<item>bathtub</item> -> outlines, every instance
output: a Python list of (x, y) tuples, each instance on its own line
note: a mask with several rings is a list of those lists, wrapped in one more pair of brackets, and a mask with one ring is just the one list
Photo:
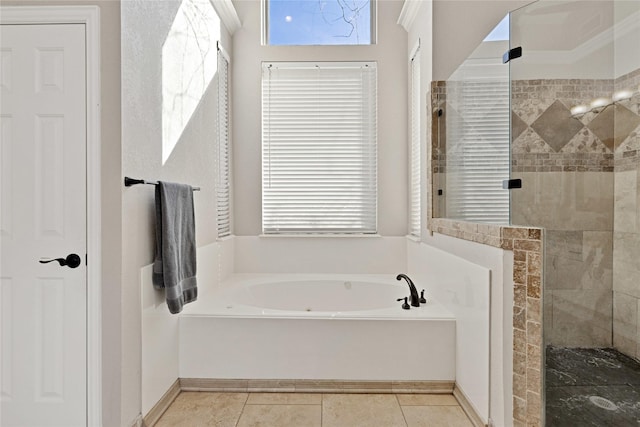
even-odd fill
[(197, 301), (185, 306), (179, 321), (179, 373), (181, 378), (222, 379), (277, 379), (385, 381), (455, 381), (455, 317), (437, 301), (430, 300), (417, 309), (403, 310), (398, 299), (409, 295), (408, 285), (389, 275), (250, 275), (236, 274), (221, 284), (219, 290), (205, 294)]

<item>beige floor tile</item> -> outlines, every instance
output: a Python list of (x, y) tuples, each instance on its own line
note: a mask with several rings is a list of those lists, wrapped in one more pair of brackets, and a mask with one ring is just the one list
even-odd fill
[(231, 427), (235, 426), (241, 414), (247, 397), (247, 393), (221, 393), (199, 392), (182, 392), (170, 406), (155, 426), (156, 427), (202, 427), (206, 426), (223, 427)]
[(405, 406), (459, 406), (458, 402), (453, 395), (447, 394), (399, 394), (397, 395), (400, 405)]
[(206, 427), (210, 426), (221, 427), (232, 427), (236, 425), (237, 417), (232, 420), (219, 418), (208, 411), (174, 412), (167, 411), (159, 421), (153, 427)]
[(313, 405), (320, 405), (322, 402), (322, 394), (318, 393), (250, 393), (246, 404), (285, 404), (296, 405), (300, 404)]
[(322, 427), (371, 427), (375, 426), (394, 427), (407, 427), (395, 394), (323, 394), (322, 417)]
[(288, 405), (278, 404), (276, 405), (246, 405), (236, 427), (321, 427), (321, 405)]
[(459, 406), (403, 406), (402, 411), (409, 427), (473, 427), (473, 425)]
[(227, 406), (237, 404), (244, 405), (248, 397), (248, 393), (220, 392), (186, 392), (182, 391), (170, 406), (174, 408), (188, 409), (203, 406), (209, 406), (213, 405), (220, 406)]

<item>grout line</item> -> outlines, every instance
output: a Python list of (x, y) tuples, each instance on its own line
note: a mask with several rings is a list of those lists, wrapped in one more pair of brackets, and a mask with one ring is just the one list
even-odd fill
[(401, 411), (402, 416), (406, 426), (408, 427), (409, 424), (407, 420), (402, 406), (399, 401), (398, 394), (396, 393), (395, 392), (394, 396), (399, 407)]
[(237, 427), (241, 418), (243, 414), (249, 398), (250, 393), (247, 393), (247, 395), (243, 404), (242, 409), (234, 426), (235, 427)]
[(248, 403), (244, 406), (319, 406), (322, 404), (320, 403), (307, 403), (309, 402), (301, 403), (281, 402), (267, 403), (259, 402), (257, 403)]

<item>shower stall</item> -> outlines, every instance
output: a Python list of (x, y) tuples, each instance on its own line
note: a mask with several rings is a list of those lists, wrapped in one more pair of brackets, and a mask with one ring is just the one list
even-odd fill
[(511, 12), (505, 19), (508, 23), (507, 37), (487, 37), (450, 79), (435, 85), (433, 166), (434, 216), (470, 221), (544, 228), (543, 324), (544, 366), (543, 418), (546, 426), (637, 426), (640, 421), (640, 212), (640, 1), (544, 0)]
[(511, 174), (522, 181), (522, 189), (511, 192), (511, 218), (513, 223), (539, 226), (545, 228), (543, 307), (543, 336), (546, 347), (545, 374), (545, 393), (546, 425), (637, 425), (640, 418), (640, 383), (638, 317), (640, 289), (640, 221), (638, 176), (640, 145), (640, 3), (627, 1), (546, 1), (533, 4), (511, 13), (510, 47), (523, 47), (522, 57), (510, 63), (511, 91)]

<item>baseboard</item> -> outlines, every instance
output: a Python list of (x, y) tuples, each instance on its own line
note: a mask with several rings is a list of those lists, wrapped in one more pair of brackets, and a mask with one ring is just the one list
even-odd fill
[(176, 380), (159, 400), (147, 414), (143, 419), (143, 427), (153, 427), (176, 398), (180, 394), (181, 390), (180, 385), (180, 379), (176, 379)]
[(142, 416), (142, 415), (139, 414), (130, 424), (129, 422), (129, 427), (143, 427), (145, 426), (144, 423)]
[(221, 379), (180, 378), (180, 389), (184, 391), (213, 391), (236, 392), (256, 392), (341, 393), (382, 393), (451, 394), (454, 389), (454, 381), (363, 381), (341, 380), (305, 380), (301, 379), (283, 380)]
[(462, 390), (457, 384), (456, 384), (453, 390), (453, 394), (463, 410), (471, 421), (475, 427), (488, 427), (482, 420), (475, 408)]

